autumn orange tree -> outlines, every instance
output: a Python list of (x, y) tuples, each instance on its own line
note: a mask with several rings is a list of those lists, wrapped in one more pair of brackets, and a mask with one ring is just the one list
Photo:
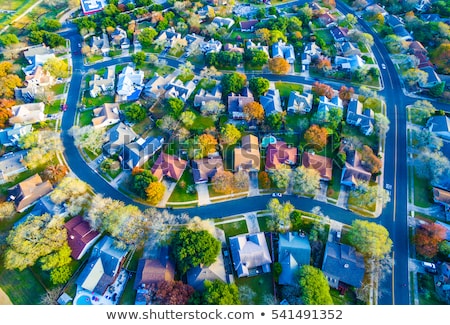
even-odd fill
[(243, 112), (247, 121), (255, 120), (258, 122), (256, 123), (261, 123), (264, 119), (265, 114), (264, 109), (260, 103), (254, 101), (247, 104), (243, 106)]
[(233, 191), (234, 187), (233, 183), (234, 179), (234, 176), (232, 172), (228, 171), (222, 171), (224, 172), (217, 173), (212, 179), (212, 186), (214, 191), (221, 194), (229, 194)]
[(283, 58), (278, 57), (276, 58), (269, 59), (268, 64), (269, 68), (272, 73), (279, 74), (287, 74), (290, 70), (291, 67), (288, 61)]
[(0, 101), (0, 128), (4, 128), (7, 126), (9, 118), (13, 116), (12, 115), (11, 107), (15, 105), (16, 103), (14, 99), (1, 98)]
[(416, 252), (419, 254), (429, 258), (433, 258), (438, 252), (439, 248), (439, 244), (445, 239), (446, 235), (446, 229), (442, 226), (438, 224), (434, 223), (425, 223), (416, 229), (416, 233), (413, 238), (416, 248)]
[(354, 94), (354, 88), (352, 87), (347, 87), (344, 85), (342, 85), (338, 93), (339, 97), (343, 102), (348, 103)]
[(318, 82), (320, 81), (315, 81), (312, 87), (312, 92), (318, 96), (325, 96), (329, 99), (333, 98), (334, 96), (334, 92), (331, 86)]
[(160, 281), (156, 284), (152, 284), (151, 290), (154, 291), (153, 300), (149, 303), (160, 305), (187, 305), (191, 297), (195, 291), (193, 287), (180, 281), (174, 280), (176, 281)]
[(320, 148), (324, 148), (327, 144), (328, 132), (326, 128), (315, 124), (313, 124), (305, 131), (304, 138), (307, 142), (309, 144), (317, 146)]
[(14, 98), (14, 88), (22, 86), (22, 81), (19, 76), (13, 73), (13, 67), (12, 63), (7, 61), (2, 61), (4, 62), (0, 62), (0, 97), (9, 98)]
[(200, 152), (199, 156), (204, 157), (208, 156), (208, 155), (217, 151), (216, 147), (218, 143), (217, 139), (212, 135), (210, 134), (203, 134), (199, 136), (198, 141), (200, 148)]
[(160, 182), (155, 181), (150, 183), (146, 189), (147, 200), (150, 204), (155, 205), (160, 202), (164, 195), (166, 189), (165, 185), (161, 182)]
[(361, 163), (364, 169), (365, 169), (373, 174), (377, 173), (381, 170), (382, 164), (381, 160), (374, 154), (373, 149), (366, 145), (363, 145), (363, 147), (361, 151)]

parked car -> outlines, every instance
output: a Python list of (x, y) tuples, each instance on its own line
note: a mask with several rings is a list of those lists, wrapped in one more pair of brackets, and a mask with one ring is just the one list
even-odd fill
[(282, 193), (272, 193), (272, 197), (282, 197)]
[(436, 274), (437, 272), (436, 265), (434, 263), (426, 262), (422, 262), (422, 264), (426, 272), (432, 274)]

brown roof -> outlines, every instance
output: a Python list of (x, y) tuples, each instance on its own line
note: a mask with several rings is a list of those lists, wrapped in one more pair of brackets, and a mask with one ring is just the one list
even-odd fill
[(350, 186), (356, 184), (357, 180), (370, 181), (372, 174), (364, 169), (361, 164), (361, 160), (358, 151), (354, 150), (347, 150), (346, 155), (347, 153), (347, 158), (345, 164), (342, 174), (341, 182)]
[(102, 124), (105, 120), (118, 120), (119, 118), (118, 112), (119, 110), (119, 105), (116, 103), (104, 103), (103, 105), (93, 110), (93, 113), (95, 117), (92, 119), (92, 124), (95, 126)]
[(77, 260), (82, 257), (82, 254), (86, 247), (91, 245), (100, 235), (100, 233), (90, 227), (89, 223), (80, 216), (76, 216), (65, 223), (65, 227), (67, 230), (68, 239), (68, 243), (72, 251), (71, 254), (72, 257)]
[(276, 169), (280, 168), (284, 164), (292, 165), (297, 163), (297, 148), (286, 144), (286, 142), (282, 141), (278, 141), (274, 144), (268, 144), (266, 151), (266, 163), (265, 165), (266, 169)]
[(306, 152), (304, 152), (302, 158), (302, 165), (307, 168), (312, 168), (318, 171), (320, 174), (322, 180), (327, 180), (327, 181), (331, 180), (332, 176), (332, 162), (331, 158)]
[(154, 176), (156, 176), (160, 181), (164, 175), (178, 181), (182, 175), (187, 165), (186, 161), (178, 157), (164, 153), (162, 152), (154, 164), (151, 170)]
[(259, 141), (257, 137), (251, 134), (245, 136), (241, 138), (242, 147), (234, 149), (234, 170), (245, 169), (260, 169), (260, 160)]
[(138, 267), (136, 272), (136, 276), (134, 284), (134, 289), (138, 289), (141, 285), (147, 285), (161, 281), (170, 281), (174, 280), (175, 270), (174, 265), (169, 258), (168, 250), (166, 246), (161, 248), (160, 254), (159, 258), (151, 259), (141, 258), (138, 263)]
[(448, 205), (450, 205), (450, 192), (439, 188), (433, 187), (433, 191), (434, 199), (437, 203), (438, 202)]
[(15, 204), (17, 212), (21, 212), (34, 203), (39, 199), (49, 193), (53, 190), (52, 184), (48, 181), (43, 182), (39, 174), (36, 174), (19, 183), (13, 187), (9, 189), (9, 195), (13, 200)]

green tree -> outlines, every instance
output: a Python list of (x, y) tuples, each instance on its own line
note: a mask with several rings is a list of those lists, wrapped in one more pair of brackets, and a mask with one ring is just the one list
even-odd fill
[(64, 226), (64, 219), (59, 216), (52, 216), (49, 214), (27, 218), (23, 223), (21, 223), (11, 230), (6, 240), (7, 244), (7, 248), (4, 257), (4, 264), (5, 268), (10, 270), (15, 269), (21, 271), (28, 267), (32, 266), (41, 258), (61, 249), (67, 241), (67, 232)]
[(285, 115), (285, 112), (276, 112), (278, 113), (273, 113), (267, 116), (266, 121), (267, 125), (269, 126), (271, 130), (278, 131), (280, 130), (283, 124), (284, 119)]
[(152, 45), (153, 41), (157, 34), (157, 32), (154, 28), (150, 27), (145, 27), (141, 32), (138, 37), (139, 42), (145, 47), (148, 47)]
[(220, 241), (214, 237), (206, 230), (195, 231), (185, 228), (183, 228), (174, 234), (170, 245), (174, 248), (173, 255), (177, 268), (181, 275), (185, 274), (187, 270), (199, 266), (199, 265), (208, 266), (215, 262), (220, 251), (221, 247)]
[(268, 79), (261, 77), (254, 77), (249, 80), (249, 88), (257, 99), (262, 95), (266, 93), (269, 89), (270, 84)]
[(125, 117), (127, 121), (134, 123), (138, 123), (144, 120), (147, 116), (147, 111), (144, 107), (137, 103), (133, 103), (133, 104), (127, 106), (123, 111)]
[(64, 243), (62, 247), (58, 250), (48, 255), (41, 258), (40, 261), (42, 264), (41, 266), (42, 270), (47, 271), (55, 269), (68, 264), (72, 261), (71, 254), (71, 249), (68, 244), (69, 243)]
[(290, 215), (294, 210), (294, 206), (289, 202), (280, 203), (278, 199), (274, 198), (269, 201), (266, 208), (270, 211), (271, 217), (270, 228), (277, 232), (284, 232), (290, 229), (291, 227)]
[(291, 169), (289, 168), (279, 168), (281, 169), (277, 169), (271, 170), (269, 172), (269, 177), (272, 184), (278, 189), (284, 191), (286, 190), (289, 184), (291, 177)]
[(60, 20), (54, 19), (44, 18), (39, 24), (40, 28), (46, 31), (50, 32), (54, 32), (58, 30), (62, 27), (62, 24), (58, 21)]
[(311, 168), (307, 168), (303, 166), (299, 166), (293, 170), (292, 176), (293, 188), (293, 193), (299, 194), (303, 194), (312, 195), (319, 189), (320, 185), (320, 179), (321, 177), (319, 172), (315, 169)]
[(63, 265), (63, 266), (51, 270), (50, 275), (50, 279), (52, 283), (56, 285), (60, 284), (64, 284), (67, 283), (70, 278), (71, 278), (72, 274), (71, 268), (67, 265)]
[(58, 78), (67, 78), (69, 75), (69, 68), (68, 64), (66, 60), (55, 57), (56, 58), (50, 58), (45, 62), (43, 66), (44, 70), (48, 71), (53, 77)]
[(132, 54), (131, 57), (133, 63), (135, 63), (136, 67), (138, 67), (142, 65), (146, 60), (146, 56), (145, 52), (141, 51), (139, 51), (137, 52)]
[(211, 281), (206, 279), (204, 282), (203, 304), (208, 305), (240, 305), (239, 292), (238, 288), (235, 283), (229, 284), (225, 283), (219, 280), (215, 280)]
[(169, 111), (172, 116), (177, 119), (179, 118), (184, 109), (184, 102), (180, 99), (178, 98), (172, 97), (168, 99), (167, 98), (166, 104)]
[(5, 47), (15, 44), (19, 43), (19, 39), (18, 38), (15, 34), (7, 33), (5, 34), (0, 35), (0, 44)]
[(222, 96), (225, 100), (226, 99), (229, 93), (233, 92), (234, 93), (240, 93), (246, 83), (246, 76), (243, 74), (236, 72), (235, 72), (223, 75), (221, 82), (222, 90)]
[(385, 227), (376, 223), (363, 220), (356, 220), (352, 222), (352, 226), (347, 235), (350, 244), (366, 257), (371, 258), (375, 258), (376, 260), (380, 260), (390, 253), (392, 246), (392, 241), (389, 237), (389, 233)]
[(238, 142), (241, 137), (241, 133), (237, 127), (233, 124), (228, 123), (221, 127), (220, 132), (220, 140), (222, 144), (228, 145), (232, 145)]
[(133, 180), (132, 187), (135, 193), (139, 195), (144, 198), (145, 198), (145, 192), (148, 187), (152, 182), (156, 182), (157, 178), (153, 175), (151, 171), (146, 169), (144, 169), (137, 171), (133, 170)]
[(305, 305), (332, 305), (333, 301), (330, 294), (330, 288), (325, 276), (321, 270), (312, 266), (308, 265), (304, 265), (300, 268), (299, 275), (300, 295), (302, 300)]

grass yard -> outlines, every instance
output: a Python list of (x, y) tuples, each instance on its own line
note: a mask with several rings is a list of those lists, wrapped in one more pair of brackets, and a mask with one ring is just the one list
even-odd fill
[(60, 84), (56, 84), (51, 87), (51, 91), (52, 91), (56, 94), (54, 95), (59, 95), (64, 93), (64, 91), (66, 84), (64, 83), (58, 83)]
[(44, 288), (34, 275), (29, 268), (26, 269), (20, 272), (16, 270), (6, 270), (2, 267), (0, 270), (0, 287), (8, 296), (13, 305), (39, 305), (41, 298), (46, 292)]
[(61, 100), (59, 99), (56, 100), (50, 103), (45, 105), (44, 114), (55, 114), (60, 112), (61, 111), (60, 107), (61, 103)]
[(193, 193), (187, 192), (187, 190), (190, 186), (194, 186), (194, 182), (192, 174), (189, 169), (186, 169), (180, 179), (177, 183), (174, 190), (171, 195), (168, 201), (171, 202), (186, 202), (198, 200), (198, 196), (197, 192)]
[(92, 111), (93, 110), (85, 110), (87, 111), (80, 112), (79, 115), (79, 123), (78, 123), (80, 127), (86, 126), (91, 124), (92, 118), (93, 118)]
[(432, 193), (430, 189), (429, 181), (425, 179), (418, 177), (416, 173), (414, 173), (414, 204), (419, 207), (425, 208), (430, 207), (433, 205), (432, 197)]
[(255, 294), (251, 302), (244, 302), (251, 305), (262, 305), (266, 304), (265, 299), (268, 297), (273, 297), (274, 295), (273, 276), (271, 271), (270, 273), (261, 274), (256, 276), (241, 278), (236, 278), (235, 282), (238, 287), (242, 287), (245, 286), (250, 288)]
[[(247, 224), (245, 220), (236, 220), (237, 221), (233, 221), (225, 223), (216, 224), (215, 226), (220, 229), (224, 231), (227, 238), (242, 234), (248, 233), (248, 229)], [(239, 216), (235, 218), (237, 219), (240, 217)]]
[(261, 216), (257, 218), (260, 230), (265, 232), (267, 231), (271, 231), (271, 228), (269, 227), (269, 223), (271, 219), (269, 216), (265, 216), (261, 217)]
[(332, 177), (332, 181), (330, 183), (329, 181), (327, 192), (327, 197), (338, 200), (340, 189), (341, 184), (340, 183), (341, 178), (342, 170), (336, 163), (333, 163)]
[(99, 96), (94, 98), (90, 96), (88, 91), (86, 91), (83, 97), (82, 102), (87, 108), (94, 107), (98, 107), (104, 104), (105, 103), (114, 103), (114, 96), (110, 95)]
[(303, 93), (303, 85), (295, 83), (283, 82), (275, 82), (275, 88), (279, 90), (281, 98), (282, 97), (289, 97), (291, 91), (298, 91), (299, 93)]
[(436, 293), (435, 288), (433, 276), (428, 274), (417, 273), (419, 292), (419, 305), (445, 305), (445, 303), (441, 301)]

